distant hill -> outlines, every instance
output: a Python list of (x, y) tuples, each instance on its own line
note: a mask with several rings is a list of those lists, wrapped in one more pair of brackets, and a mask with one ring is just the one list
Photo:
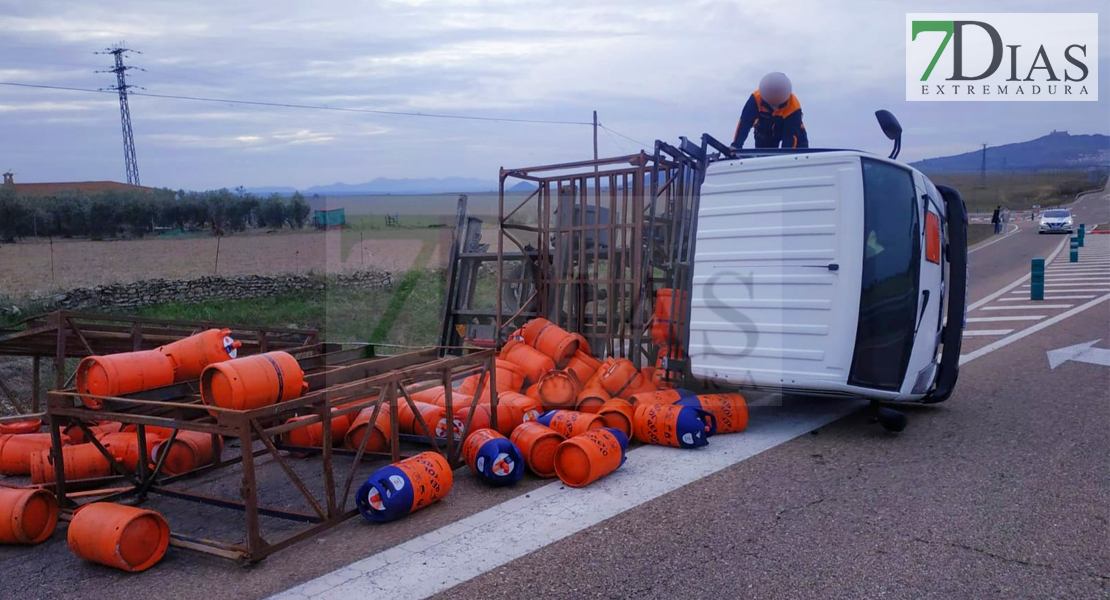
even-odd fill
[[(1028, 141), (991, 147), (986, 150), (986, 170), (1078, 169), (1093, 166), (1105, 167), (1110, 164), (1110, 136), (1098, 134), (1088, 135), (1071, 135), (1064, 131), (1054, 131), (1048, 135)], [(981, 168), (982, 156), (980, 149), (953, 156), (926, 159), (910, 164), (926, 173), (976, 172)]]
[(513, 192), (527, 192), (529, 193), (537, 189), (538, 186), (536, 184), (526, 181), (521, 181), (516, 184), (508, 188), (506, 191)]

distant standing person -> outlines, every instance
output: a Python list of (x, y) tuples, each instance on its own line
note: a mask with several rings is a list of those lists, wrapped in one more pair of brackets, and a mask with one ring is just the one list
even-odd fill
[(808, 137), (803, 123), (800, 103), (792, 91), (792, 84), (785, 74), (778, 72), (773, 72), (764, 76), (759, 83), (759, 88), (751, 94), (744, 107), (736, 128), (732, 148), (742, 148), (753, 127), (755, 148), (799, 148), (808, 148)]
[(1001, 215), (1000, 217), (1001, 210), (1001, 206), (996, 206), (993, 212), (991, 222), (994, 226), (994, 234), (998, 234), (1001, 233)]

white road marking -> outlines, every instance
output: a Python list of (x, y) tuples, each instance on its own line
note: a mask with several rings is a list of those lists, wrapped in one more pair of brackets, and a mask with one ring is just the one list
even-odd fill
[(1043, 309), (1069, 308), (1073, 306), (1073, 304), (1033, 304), (1029, 305), (1022, 305), (992, 306), (984, 307), (980, 310), (1020, 310)]
[[(866, 400), (826, 400), (790, 401), (787, 406), (753, 410), (750, 425), (744, 433), (713, 437), (708, 447), (695, 451), (644, 445), (629, 452), (627, 461), (617, 472), (582, 489), (567, 488), (558, 482), (552, 483), (338, 570), (271, 597), (276, 600), (372, 598), (394, 600), (421, 599), (457, 585), (671, 491), (712, 474), (866, 407)], [(363, 522), (368, 536), (381, 526)]]
[(1020, 321), (1039, 320), (1044, 319), (1047, 315), (1024, 315), (1022, 316), (1009, 316), (987, 317), (974, 317), (965, 319), (968, 323), (977, 322), (991, 322), (1014, 321)]
[(1088, 275), (1077, 277), (1073, 276), (1049, 277), (1044, 278), (1046, 282), (1097, 282), (1106, 281), (1110, 282), (1110, 273), (1102, 276), (1094, 275)]
[[(971, 304), (967, 307), (967, 311), (971, 311), (990, 302), (1012, 290), (1031, 278), (1028, 273), (1010, 284), (995, 292)], [(1065, 246), (1068, 240), (1062, 240), (1055, 249), (1046, 259), (1046, 264), (1052, 263)]]
[(1005, 335), (1011, 333), (1013, 329), (999, 329), (995, 330), (963, 330), (963, 337), (974, 337), (997, 336)]
[[(1082, 295), (1060, 296), (1047, 296), (1043, 297), (1045, 301), (1084, 299), (1088, 299), (1095, 298), (1095, 295)], [(1024, 292), (1017, 292), (1022, 294), (1022, 297), (1010, 298), (1004, 298), (998, 300), (1001, 302), (1008, 302), (1031, 301), (1028, 294)]]
[(1061, 364), (1070, 360), (1103, 366), (1110, 366), (1110, 349), (1097, 348), (1091, 347), (1102, 340), (1095, 340), (1063, 348), (1047, 351), (1047, 358), (1049, 362), (1050, 369), (1054, 369)]
[(1110, 299), (1110, 293), (1100, 297), (1043, 321), (987, 345), (968, 354), (961, 356), (959, 363), (963, 365), (969, 362), (1015, 342), (1065, 319), (1080, 313)]
[(1019, 231), (1019, 226), (1016, 224), (1009, 224), (1013, 229), (1010, 230), (990, 241), (980, 244), (967, 251), (969, 255), (977, 251), (990, 246), (1011, 236)]

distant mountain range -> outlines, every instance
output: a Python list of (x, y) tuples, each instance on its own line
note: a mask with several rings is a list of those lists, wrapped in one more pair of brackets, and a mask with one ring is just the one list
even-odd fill
[[(1098, 134), (1088, 135), (1071, 135), (1064, 131), (1054, 131), (1046, 136), (1023, 142), (986, 147), (986, 169), (991, 170), (1075, 169), (1093, 166), (1100, 167), (1110, 166), (1110, 136)], [(932, 158), (910, 163), (925, 173), (979, 171), (982, 163), (982, 150), (977, 150), (953, 156)]]

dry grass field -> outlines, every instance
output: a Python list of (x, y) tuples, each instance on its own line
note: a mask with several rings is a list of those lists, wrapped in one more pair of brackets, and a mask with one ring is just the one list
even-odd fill
[(431, 263), (436, 264), (436, 254), (449, 230), (355, 232), (347, 231), (319, 231), (240, 234), (218, 238), (209, 236), (110, 241), (68, 240), (43, 241), (29, 240), (0, 246), (0, 295), (20, 297), (55, 290), (156, 278), (187, 279), (216, 274), (227, 276), (239, 275), (314, 272), (339, 273), (371, 268), (397, 272), (413, 267), (413, 260), (425, 244), (434, 244)]

